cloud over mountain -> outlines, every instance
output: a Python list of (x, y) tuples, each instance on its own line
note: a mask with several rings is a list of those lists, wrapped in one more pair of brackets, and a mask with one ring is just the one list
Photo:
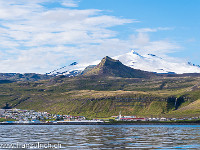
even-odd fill
[(131, 19), (127, 19), (106, 14), (105, 11), (97, 9), (79, 9), (78, 6), (79, 5), (78, 1), (68, 0), (41, 0), (27, 1), (25, 0), (9, 1), (0, 0), (0, 31), (1, 35), (0, 40), (1, 57), (0, 62), (1, 72), (31, 72), (44, 73), (69, 63), (70, 62), (76, 60), (84, 62), (88, 60), (96, 60), (105, 56), (105, 54), (111, 56), (124, 53), (131, 48), (139, 48), (151, 50), (175, 49), (177, 46), (169, 41), (150, 41), (149, 37), (144, 33), (135, 34), (129, 38), (123, 39), (117, 36), (121, 33), (111, 28), (137, 22), (137, 20)]

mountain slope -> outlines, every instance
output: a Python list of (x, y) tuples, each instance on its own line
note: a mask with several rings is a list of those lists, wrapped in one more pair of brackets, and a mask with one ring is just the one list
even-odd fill
[(56, 69), (48, 73), (45, 74), (50, 75), (57, 76), (62, 75), (70, 77), (72, 76), (76, 76), (80, 74), (81, 74), (81, 73), (84, 69), (86, 66), (86, 65), (81, 66), (83, 65), (76, 63), (78, 62), (74, 62), (70, 64), (71, 65), (61, 67), (61, 68)]
[(179, 117), (182, 116), (182, 117), (187, 115), (188, 116), (196, 116), (200, 115), (200, 99), (197, 100), (184, 106), (177, 110), (171, 112), (168, 114), (179, 116)]
[(92, 69), (82, 75), (86, 76), (90, 76), (94, 75), (99, 76), (111, 76), (115, 77), (132, 78), (148, 78), (156, 75), (153, 73), (147, 72), (139, 70), (133, 69), (122, 64), (119, 60), (115, 60), (107, 56), (103, 58), (99, 64)]
[(133, 50), (131, 52), (121, 55), (113, 57), (115, 59), (119, 60), (124, 64), (135, 69), (138, 69), (146, 71), (161, 73), (174, 73), (178, 74), (189, 73), (200, 73), (200, 67), (189, 62), (185, 62), (175, 59), (177, 58), (172, 58), (166, 57), (168, 58), (162, 58), (154, 54), (144, 54), (142, 55)]
[[(131, 52), (121, 55), (113, 57), (112, 58), (120, 61), (125, 65), (134, 69), (137, 69), (145, 71), (152, 72), (170, 74), (196, 73), (200, 73), (200, 66), (194, 64), (190, 62), (185, 62), (176, 58), (170, 57), (160, 57), (154, 54), (142, 54), (142, 55), (137, 52), (133, 50)], [(80, 63), (74, 62), (69, 65), (60, 68), (47, 73), (49, 75), (53, 75), (55, 76), (60, 75), (64, 75), (69, 77), (72, 76), (77, 76), (81, 74), (85, 74), (82, 72), (86, 67), (91, 66), (84, 71), (88, 71), (91, 67), (97, 65), (100, 61), (101, 60), (96, 60), (98, 61), (84, 63)]]

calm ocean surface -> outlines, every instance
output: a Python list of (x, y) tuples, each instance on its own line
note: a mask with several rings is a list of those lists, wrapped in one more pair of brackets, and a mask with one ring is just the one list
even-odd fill
[(90, 125), (86, 126), (78, 125), (52, 125), (48, 126), (42, 125), (28, 125), (23, 126), (17, 125), (4, 126), (0, 125), (0, 143), (1, 148), (7, 144), (7, 146), (17, 146), (8, 148), (13, 149), (17, 147), (21, 149), (25, 148), (25, 143), (30, 146), (31, 144), (33, 149), (38, 149), (37, 144), (41, 144), (43, 146), (47, 146), (40, 149), (57, 149), (56, 145), (57, 146), (61, 145), (62, 149), (82, 150), (89, 149), (200, 149), (200, 125), (135, 125), (114, 125), (96, 126)]

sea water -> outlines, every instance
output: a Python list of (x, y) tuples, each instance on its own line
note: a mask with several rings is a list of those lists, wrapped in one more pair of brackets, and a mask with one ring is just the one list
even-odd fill
[(171, 149), (200, 149), (200, 125), (98, 125), (34, 125), (0, 125), (0, 149), (62, 149), (73, 150), (106, 149)]

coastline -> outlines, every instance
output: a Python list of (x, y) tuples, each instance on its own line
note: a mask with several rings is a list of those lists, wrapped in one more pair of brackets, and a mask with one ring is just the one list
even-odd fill
[(143, 122), (145, 123), (140, 122), (132, 123), (109, 123), (93, 122), (67, 122), (63, 123), (0, 123), (0, 127), (2, 125), (200, 125), (200, 123), (168, 123), (166, 122), (167, 123), (163, 123), (153, 122), (149, 123)]

